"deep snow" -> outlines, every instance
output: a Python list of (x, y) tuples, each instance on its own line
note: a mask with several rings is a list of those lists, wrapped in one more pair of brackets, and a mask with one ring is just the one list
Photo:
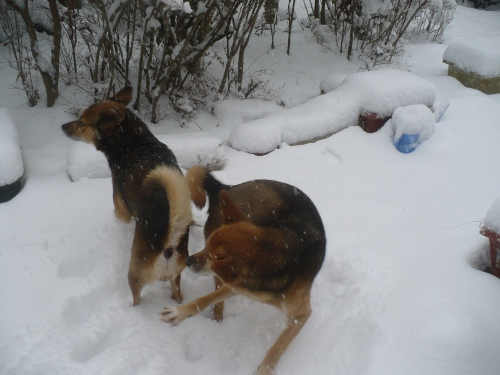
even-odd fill
[[(276, 374), (371, 374), (390, 375), (411, 374), (496, 375), (500, 372), (498, 312), (500, 308), (500, 280), (480, 270), (488, 248), (487, 239), (479, 234), (479, 224), (499, 194), (500, 178), (500, 97), (468, 89), (447, 75), (442, 53), (450, 42), (471, 36), (500, 34), (500, 14), (459, 7), (442, 44), (408, 44), (402, 67), (434, 83), (437, 99), (451, 102), (430, 138), (410, 154), (400, 154), (393, 145), (391, 126), (369, 135), (354, 125), (324, 140), (300, 146), (281, 145), (279, 149), (260, 157), (224, 146), (226, 166), (214, 175), (229, 184), (257, 178), (273, 179), (297, 185), (316, 203), (327, 230), (327, 256), (312, 290), (312, 317), (279, 362)], [(220, 325), (210, 319), (210, 310), (172, 327), (160, 321), (157, 312), (176, 303), (169, 299), (169, 287), (159, 282), (145, 289), (140, 307), (131, 308), (131, 296), (126, 278), (133, 228), (114, 218), (110, 178), (69, 180), (67, 155), (75, 142), (65, 137), (59, 127), (74, 118), (60, 108), (27, 107), (24, 94), (9, 87), (15, 80), (15, 73), (5, 66), (0, 72), (0, 107), (7, 108), (18, 130), (27, 176), (26, 184), (18, 197), (0, 205), (0, 374), (252, 374), (283, 327), (285, 318), (273, 308), (238, 297), (226, 302), (226, 318)], [(283, 44), (254, 62), (254, 68), (269, 67), (274, 73), (269, 75), (277, 87), (285, 84), (281, 102), (295, 106), (318, 95), (321, 80), (331, 74), (357, 73), (359, 66), (315, 44), (308, 33), (295, 28), (292, 56), (288, 57)], [(181, 127), (170, 120), (150, 128), (159, 136), (204, 131), (227, 142), (231, 130), (253, 111), (242, 106), (241, 112), (226, 116), (222, 121), (209, 113), (199, 113), (196, 120)], [(181, 284), (186, 302), (213, 290), (212, 279), (184, 272)], [(253, 38), (249, 61), (253, 61), (268, 48), (269, 38)], [(190, 252), (203, 248), (201, 226), (192, 229)], [(196, 212), (198, 223), (203, 221), (204, 214)], [(284, 44), (286, 34), (276, 34)]]

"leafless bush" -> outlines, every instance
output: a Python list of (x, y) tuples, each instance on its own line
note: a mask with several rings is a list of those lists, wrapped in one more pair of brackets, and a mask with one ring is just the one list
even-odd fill
[(22, 21), (17, 13), (16, 13), (4, 3), (0, 1), (0, 16), (1, 26), (4, 33), (9, 41), (9, 56), (8, 61), (9, 65), (18, 71), (18, 73), (16, 81), (21, 89), (25, 92), (30, 106), (35, 106), (39, 100), (38, 83), (36, 75), (36, 65), (29, 51), (26, 41), (23, 37), (25, 30)]
[[(224, 59), (224, 72), (219, 85), (219, 94), (229, 89), (234, 82), (241, 82), (242, 78), (236, 73), (236, 81), (232, 80), (231, 73), (239, 71), (245, 49), (263, 0), (224, 0), (190, 1), (181, 7), (176, 2), (155, 0), (144, 1), (130, 0), (117, 3), (105, 0), (95, 0), (86, 4), (80, 13), (79, 29), (86, 51), (82, 66), (91, 78), (96, 99), (107, 97), (124, 84), (133, 83), (138, 89), (134, 105), (135, 109), (149, 112), (152, 123), (157, 122), (168, 109), (160, 109), (167, 96), (169, 106), (177, 110), (184, 119), (192, 115), (197, 104), (202, 102), (201, 93), (208, 95), (215, 92), (217, 80), (207, 74), (208, 63), (204, 60), (212, 45), (225, 38), (227, 47)], [(236, 53), (239, 57), (237, 70), (232, 67)]]
[(310, 24), (313, 30), (320, 40), (326, 44), (331, 44), (342, 53), (346, 50), (348, 59), (355, 55), (366, 64), (368, 69), (379, 64), (390, 63), (393, 58), (403, 52), (402, 40), (415, 38), (423, 35), (432, 41), (438, 41), (447, 26), (452, 19), (456, 4), (454, 0), (446, 0), (441, 3), (430, 0), (387, 0), (383, 1), (375, 0), (315, 0), (314, 4), (309, 0), (309, 4), (304, 3), (311, 12)]
[[(7, 20), (22, 19), (23, 27), (29, 37), (31, 59), (23, 58), (18, 48), (14, 57), (16, 68), (20, 71), (27, 62), (36, 62), (36, 69), (43, 80), (51, 106), (57, 97), (59, 76), (66, 85), (79, 88), (85, 95), (78, 96), (97, 101), (107, 98), (126, 84), (131, 84), (138, 89), (133, 105), (136, 110), (149, 113), (152, 122), (156, 122), (171, 108), (176, 109), (185, 119), (191, 116), (197, 106), (209, 97), (235, 90), (244, 91), (244, 54), (264, 0), (190, 0), (183, 3), (171, 0), (39, 0), (0, 0), (10, 5)], [(205, 58), (211, 51), (212, 46), (221, 40), (225, 47), (225, 56), (219, 56), (223, 62), (224, 71), (222, 77), (211, 77), (207, 71), (209, 60)], [(45, 37), (54, 48), (42, 55), (38, 41)], [(36, 26), (38, 18), (42, 20), (40, 28)], [(20, 77), (29, 76), (25, 71)], [(73, 104), (71, 110), (76, 111)]]
[[(6, 0), (6, 4), (10, 7), (2, 19), (2, 25), (9, 24), (7, 18), (18, 16), (22, 19), (30, 44), (29, 49), (31, 53), (31, 57), (43, 82), (47, 96), (47, 106), (50, 107), (54, 105), (59, 93), (58, 89), (59, 75), (59, 62), (61, 42), (61, 24), (59, 12), (59, 6), (56, 0), (47, 0), (47, 2), (22, 0)], [(48, 32), (52, 33), (50, 47), (45, 52), (39, 40), (40, 32)], [(37, 18), (44, 21), (45, 22), (37, 22)]]

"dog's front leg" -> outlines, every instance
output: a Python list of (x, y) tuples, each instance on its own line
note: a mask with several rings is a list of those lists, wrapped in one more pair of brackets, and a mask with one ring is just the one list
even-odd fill
[[(217, 303), (214, 306), (214, 318), (218, 323), (222, 322), (223, 318), (224, 302), (222, 301)], [(214, 279), (215, 285), (215, 289), (218, 290), (223, 284), (221, 280), (217, 277), (215, 275)]]
[(202, 297), (198, 298), (187, 304), (172, 308), (166, 308), (160, 313), (163, 321), (176, 325), (186, 318), (196, 315), (211, 305), (224, 300), (236, 294), (232, 287), (227, 284), (225, 284), (215, 291)]
[(170, 280), (171, 290), (171, 298), (177, 302), (178, 304), (182, 303), (183, 299), (180, 286), (180, 282), (181, 276), (179, 275), (174, 279)]

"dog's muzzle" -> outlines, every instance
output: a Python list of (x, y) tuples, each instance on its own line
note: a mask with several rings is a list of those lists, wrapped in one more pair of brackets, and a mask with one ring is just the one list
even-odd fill
[(73, 123), (74, 122), (68, 122), (70, 123), (66, 123), (61, 126), (62, 130), (67, 134), (69, 134), (69, 130)]
[(77, 126), (77, 121), (74, 121), (63, 124), (61, 127), (63, 131), (67, 136), (76, 140), (78, 140), (78, 138), (75, 134)]
[(206, 259), (202, 254), (201, 257), (198, 253), (193, 255), (186, 258), (186, 266), (193, 271), (198, 273), (199, 272), (205, 271)]

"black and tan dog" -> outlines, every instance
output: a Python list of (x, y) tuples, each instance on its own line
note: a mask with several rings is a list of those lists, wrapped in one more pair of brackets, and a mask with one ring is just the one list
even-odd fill
[(145, 124), (126, 107), (132, 98), (132, 87), (126, 87), (107, 101), (90, 105), (76, 121), (62, 125), (63, 131), (71, 138), (91, 143), (106, 155), (112, 174), (113, 198), (116, 216), (122, 221), (129, 223), (133, 217), (136, 222), (128, 278), (133, 297), (133, 305), (139, 305), (141, 292), (145, 285), (158, 280), (170, 280), (173, 299), (180, 303), (182, 299), (180, 288), (180, 275), (185, 266), (185, 260), (188, 255), (188, 227), (192, 219), (188, 186), (174, 155), (168, 147), (156, 139)]
[(207, 194), (209, 199), (208, 218), (204, 229), (208, 239), (204, 250), (185, 259), (187, 266), (196, 272), (210, 271), (220, 280), (221, 286), (214, 292), (179, 307), (165, 309), (162, 313), (165, 322), (177, 324), (186, 318), (197, 314), (209, 306), (237, 294), (277, 307), (287, 314), (287, 326), (267, 353), (257, 372), (259, 374), (272, 374), (279, 359), (311, 315), (310, 292), (313, 281), (320, 269), (324, 259), (326, 244), (325, 232), (319, 213), (310, 199), (296, 187), (275, 181), (257, 180), (230, 187), (222, 184), (203, 168), (195, 166), (187, 172), (186, 176), (194, 203), (200, 208), (205, 206)]

